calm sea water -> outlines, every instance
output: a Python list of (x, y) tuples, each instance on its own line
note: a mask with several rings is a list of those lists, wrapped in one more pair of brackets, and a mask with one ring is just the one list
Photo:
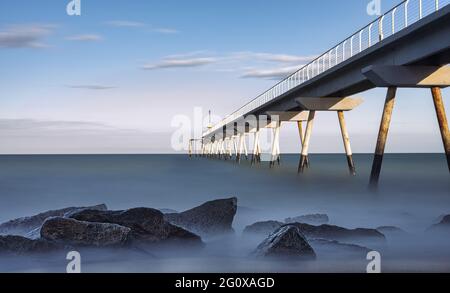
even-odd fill
[[(195, 206), (209, 200), (234, 196), (238, 197), (240, 209), (234, 223), (236, 235), (229, 239), (210, 243), (202, 255), (188, 256), (174, 252), (168, 257), (149, 260), (131, 256), (115, 260), (116, 266), (107, 265), (113, 259), (106, 254), (102, 259), (92, 260), (85, 269), (89, 271), (191, 271), (195, 272), (212, 271), (364, 271), (366, 261), (344, 262), (332, 258), (314, 263), (290, 266), (271, 263), (259, 263), (255, 266), (255, 260), (245, 257), (258, 242), (244, 241), (240, 236), (242, 229), (247, 225), (259, 220), (278, 220), (308, 213), (327, 213), (334, 224), (351, 228), (393, 225), (406, 230), (410, 237), (406, 240), (393, 243), (384, 252), (387, 258), (384, 264), (387, 271), (450, 271), (450, 247), (444, 244), (447, 239), (425, 237), (424, 231), (442, 214), (450, 214), (450, 180), (444, 154), (386, 154), (378, 193), (369, 192), (368, 184), (372, 155), (354, 155), (358, 176), (349, 176), (344, 155), (311, 155), (311, 169), (301, 176), (297, 174), (298, 155), (283, 155), (281, 166), (270, 169), (267, 162), (253, 167), (245, 160), (241, 164), (202, 158), (189, 158), (183, 155), (6, 156), (0, 156), (0, 222), (19, 217), (68, 206), (82, 206), (106, 203), (110, 209), (123, 209), (137, 207), (169, 208), (181, 211)], [(59, 271), (61, 267), (38, 260), (25, 266), (16, 260), (14, 265), (9, 262), (0, 262), (0, 271)], [(223, 241), (230, 241), (227, 249), (223, 248)]]

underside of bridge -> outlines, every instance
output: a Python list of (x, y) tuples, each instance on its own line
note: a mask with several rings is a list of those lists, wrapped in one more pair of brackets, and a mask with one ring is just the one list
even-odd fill
[[(317, 111), (335, 111), (337, 116), (337, 123), (340, 127), (350, 174), (356, 174), (356, 169), (353, 161), (350, 140), (345, 121), (345, 112), (355, 110), (364, 100), (352, 96), (373, 88), (386, 88), (387, 92), (379, 130), (370, 181), (370, 186), (375, 190), (379, 181), (384, 152), (397, 91), (402, 88), (429, 88), (433, 100), (450, 173), (450, 133), (442, 96), (441, 89), (450, 85), (450, 4), (443, 7), (436, 6), (436, 11), (399, 31), (394, 33), (395, 29), (392, 24), (392, 35), (383, 39), (383, 30), (380, 31), (380, 41), (343, 61), (312, 77), (259, 105), (232, 121), (214, 129), (210, 128), (201, 140), (200, 154), (205, 157), (241, 160), (243, 156), (248, 157), (247, 137), (253, 135), (254, 144), (251, 150), (251, 164), (261, 163), (260, 131), (265, 128), (273, 131), (270, 158), (270, 168), (280, 163), (280, 133), (283, 123), (297, 123), (301, 147), (301, 158), (299, 164), (299, 173), (303, 173), (310, 165), (309, 148)], [(393, 19), (397, 8), (390, 11)], [(383, 16), (379, 19), (383, 22)]]

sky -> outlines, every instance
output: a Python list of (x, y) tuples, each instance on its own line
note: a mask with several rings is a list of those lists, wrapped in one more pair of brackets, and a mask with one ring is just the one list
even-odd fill
[[(215, 121), (229, 114), (273, 85), (280, 79), (322, 53), (374, 19), (365, 11), (369, 0), (270, 0), (186, 1), (164, 0), (81, 0), (81, 16), (70, 16), (65, 12), (69, 0), (0, 0), (0, 154), (121, 153), (175, 153), (171, 141), (177, 128), (173, 121), (178, 117), (194, 118), (195, 108), (201, 108), (204, 118), (211, 109)], [(442, 152), (443, 148), (429, 90), (400, 89), (394, 114), (387, 148), (387, 152)], [(386, 89), (376, 89), (359, 94), (366, 102), (346, 117), (354, 152), (373, 153)], [(318, 113), (310, 152), (342, 152), (343, 148), (336, 113)], [(281, 152), (298, 152), (300, 147), (295, 125), (285, 125), (281, 134)], [(399, 2), (398, 0), (382, 0), (382, 11), (386, 11)], [(450, 91), (443, 90), (447, 109), (450, 103), (446, 97)]]

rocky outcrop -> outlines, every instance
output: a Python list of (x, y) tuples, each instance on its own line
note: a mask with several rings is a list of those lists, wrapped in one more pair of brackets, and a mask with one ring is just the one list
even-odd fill
[(321, 239), (346, 242), (347, 241), (353, 242), (354, 241), (371, 242), (384, 243), (386, 239), (384, 235), (378, 231), (374, 229), (359, 228), (355, 229), (349, 229), (337, 226), (329, 225), (325, 225), (315, 226), (307, 224), (301, 223), (295, 223), (291, 225), (297, 226), (307, 239)]
[(446, 216), (442, 216), (442, 218), (440, 222), (431, 226), (428, 230), (430, 232), (441, 232), (450, 233), (450, 215), (444, 215)]
[(254, 253), (255, 256), (260, 257), (268, 257), (292, 259), (315, 259), (316, 255), (314, 251), (297, 226), (293, 225), (285, 225), (278, 229), (267, 238), (259, 245)]
[(284, 223), (277, 221), (263, 221), (261, 222), (257, 222), (244, 228), (243, 233), (245, 235), (260, 235), (267, 236), (269, 235), (284, 225)]
[(5, 235), (15, 235), (27, 237), (34, 237), (40, 234), (33, 230), (39, 229), (47, 218), (54, 217), (66, 217), (72, 213), (86, 209), (95, 210), (108, 210), (105, 204), (98, 205), (89, 207), (72, 207), (56, 210), (52, 210), (48, 211), (32, 216), (28, 217), (24, 217), (16, 219), (0, 224), (0, 234)]
[(139, 241), (151, 244), (165, 241), (176, 242), (180, 241), (184, 243), (200, 244), (202, 243), (201, 238), (193, 233), (171, 224), (165, 220), (164, 216), (159, 210), (148, 208), (137, 208), (121, 211), (109, 211), (87, 210), (72, 214), (71, 218), (79, 221), (103, 223), (117, 224), (131, 229), (131, 239), (135, 241)]
[(42, 239), (36, 240), (29, 239), (21, 236), (13, 236), (0, 236), (0, 254), (19, 254), (17, 255), (36, 253), (44, 253), (54, 251), (59, 249), (63, 247), (56, 243), (50, 242)]
[(324, 214), (310, 214), (308, 215), (304, 215), (296, 217), (290, 218), (285, 219), (285, 223), (303, 223), (315, 225), (327, 224), (329, 222), (329, 218), (328, 215)]
[(353, 244), (341, 243), (341, 242), (322, 239), (310, 239), (308, 241), (317, 254), (321, 256), (330, 255), (334, 258), (342, 257), (344, 260), (350, 256), (355, 256), (360, 258), (364, 258), (368, 255), (366, 254), (371, 251), (370, 249), (365, 247)]
[(115, 224), (105, 223), (95, 223), (80, 221), (72, 219), (60, 217), (53, 217), (46, 220), (42, 226), (41, 231), (41, 237), (46, 240), (76, 246), (108, 247), (113, 246), (121, 246), (126, 244), (131, 230), (130, 228)]
[(223, 199), (211, 201), (201, 205), (201, 206), (179, 213), (166, 214), (165, 217), (170, 223), (184, 228), (192, 232), (206, 237), (234, 232), (232, 226), (233, 220), (237, 210), (237, 198), (230, 198), (228, 199)]

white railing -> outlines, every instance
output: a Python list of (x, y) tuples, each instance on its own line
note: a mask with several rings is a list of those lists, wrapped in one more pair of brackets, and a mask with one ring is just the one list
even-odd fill
[(395, 34), (428, 15), (450, 4), (450, 0), (405, 0), (348, 38), (283, 80), (218, 123), (202, 135), (205, 137), (215, 132), (230, 123), (275, 99), (296, 87), (308, 81), (343, 62), (344, 61), (364, 51), (390, 36)]

